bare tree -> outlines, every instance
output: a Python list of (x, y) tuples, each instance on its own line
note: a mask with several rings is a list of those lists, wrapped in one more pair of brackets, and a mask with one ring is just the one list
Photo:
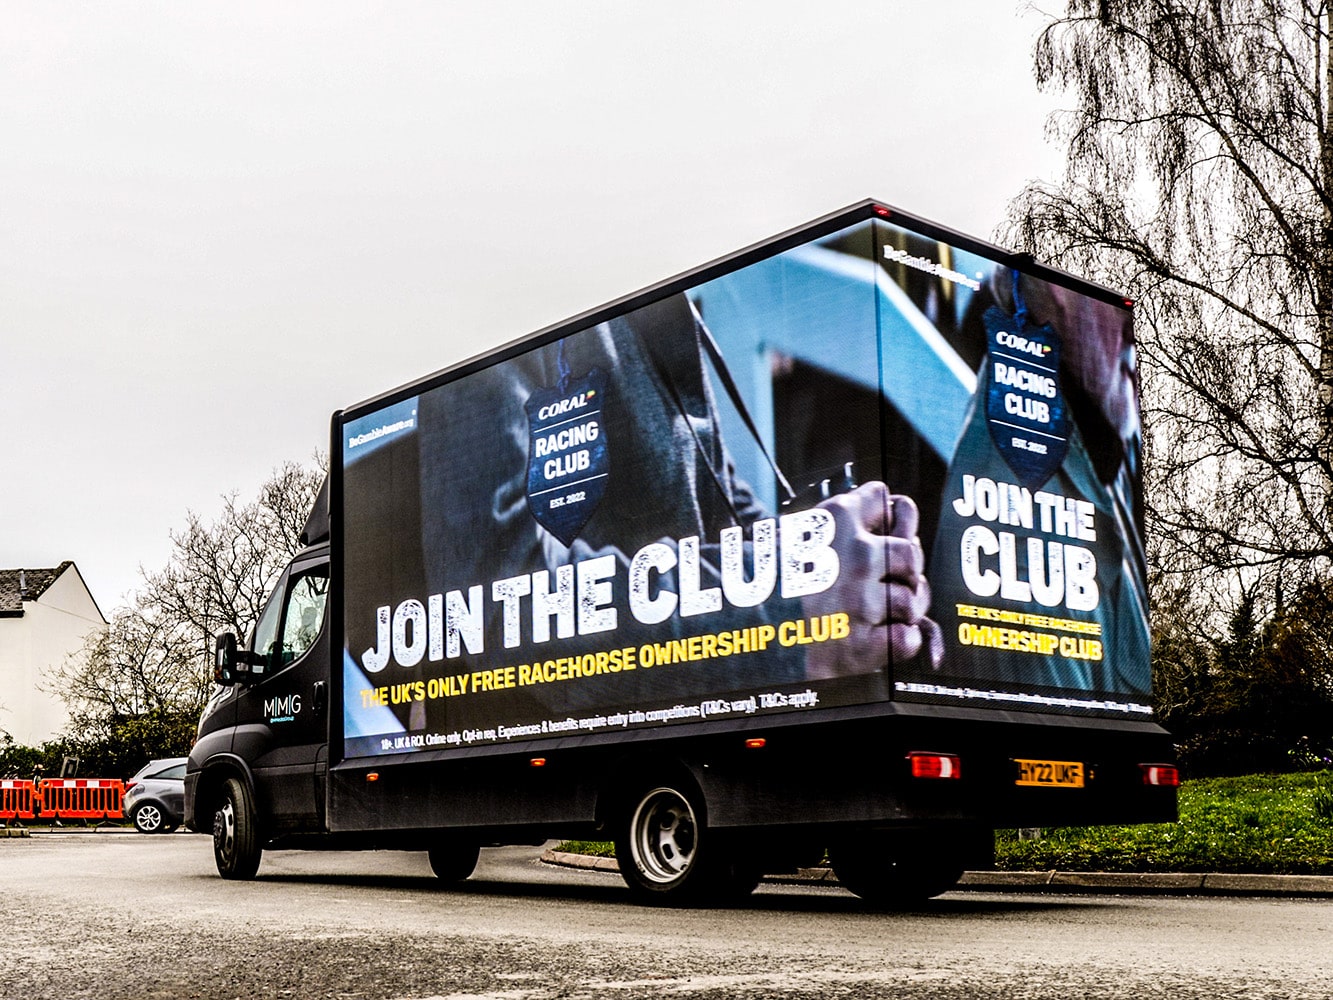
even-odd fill
[(223, 511), (211, 524), (189, 511), (185, 529), (172, 533), (173, 551), (167, 566), (158, 573), (146, 574), (142, 594), (174, 622), (191, 629), (200, 643), (225, 630), (244, 636), (261, 614), (265, 600), (279, 573), (299, 547), (299, 537), (324, 476), (324, 460), (317, 455), (314, 464), (307, 466), (285, 462), (260, 489), (256, 499), (242, 504), (235, 492), (224, 497)]
[[(1056, 116), (1051, 130), (1069, 148), (1063, 183), (1030, 185), (1011, 205), (1010, 222), (1000, 238), (1127, 292), (1136, 299), (1147, 444), (1151, 560), (1158, 573), (1182, 574), (1196, 580), (1210, 571), (1237, 570), (1248, 580), (1264, 574), (1287, 579), (1288, 593), (1333, 554), (1333, 66), (1329, 65), (1329, 5), (1314, 0), (1069, 0), (1034, 49), (1037, 81), (1072, 98), (1073, 109)], [(1210, 575), (1213, 580), (1236, 581), (1236, 572)]]
[(116, 609), (106, 629), (90, 633), (81, 651), (53, 671), (53, 679), (58, 690), (78, 716), (130, 717), (156, 712), (197, 712), (207, 697), (211, 679), (200, 669), (199, 642), (180, 623), (164, 617), (161, 609), (139, 600), (134, 606)]
[(83, 650), (54, 671), (52, 686), (71, 707), (77, 729), (87, 733), (112, 721), (160, 714), (196, 717), (212, 689), (211, 640), (216, 633), (229, 630), (244, 635), (258, 618), (266, 597), (289, 558), (299, 547), (299, 536), (325, 474), (323, 457), (317, 456), (311, 466), (285, 462), (260, 489), (256, 499), (242, 504), (234, 492), (224, 497), (223, 511), (212, 523), (188, 511), (184, 530), (172, 533), (173, 550), (166, 566), (157, 573), (144, 573), (144, 583), (127, 606), (115, 610), (107, 629), (91, 635)]

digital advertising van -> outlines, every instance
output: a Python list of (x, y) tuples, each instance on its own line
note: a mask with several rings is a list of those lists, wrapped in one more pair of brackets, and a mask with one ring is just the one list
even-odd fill
[(188, 782), (192, 827), (211, 831), (223, 875), (252, 876), (264, 847), (375, 845), (427, 851), (442, 878), (466, 877), (482, 844), (539, 842), (551, 836), (613, 840), (628, 885), (643, 899), (707, 900), (749, 891), (761, 877), (828, 854), (841, 882), (871, 900), (922, 898), (948, 889), (965, 868), (988, 864), (995, 827), (1174, 820), (1176, 775), (1170, 738), (1153, 720), (1143, 533), (1142, 446), (1132, 304), (1116, 293), (869, 200), (333, 415), (330, 478), (294, 560), (245, 648), (219, 638), (219, 688), (202, 723)]

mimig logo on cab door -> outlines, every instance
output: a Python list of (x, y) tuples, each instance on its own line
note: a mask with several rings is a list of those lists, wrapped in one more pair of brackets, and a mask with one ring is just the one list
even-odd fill
[(265, 699), (263, 705), (263, 715), (267, 717), (270, 724), (294, 721), (295, 717), (301, 712), (301, 700), (298, 694), (293, 693), (284, 696), (270, 699)]

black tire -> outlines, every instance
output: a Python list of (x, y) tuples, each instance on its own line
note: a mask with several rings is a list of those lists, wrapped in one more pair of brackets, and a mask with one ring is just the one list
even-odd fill
[(745, 861), (743, 851), (736, 849), (728, 849), (721, 865), (716, 867), (713, 877), (714, 881), (709, 896), (712, 902), (719, 904), (737, 904), (752, 894), (758, 886), (765, 872), (760, 868)]
[(743, 864), (722, 836), (708, 829), (701, 799), (694, 789), (683, 782), (667, 781), (655, 784), (632, 798), (617, 828), (615, 847), (621, 875), (638, 900), (659, 904), (711, 904), (740, 901), (757, 886), (761, 873)]
[(432, 871), (443, 882), (458, 882), (467, 879), (474, 872), (479, 856), (480, 845), (477, 841), (455, 838), (446, 838), (428, 850), (428, 858)]
[(166, 817), (161, 807), (151, 802), (139, 804), (132, 812), (131, 819), (137, 831), (143, 834), (154, 834), (166, 832), (167, 824)]
[(223, 782), (219, 806), (214, 818), (213, 837), (215, 861), (219, 874), (225, 879), (248, 880), (255, 876), (261, 860), (262, 846), (257, 827), (257, 818), (247, 786), (239, 778), (228, 778)]
[(897, 908), (914, 906), (949, 890), (956, 885), (965, 868), (965, 848), (958, 837), (931, 831), (875, 831), (848, 835), (831, 846), (829, 852), (830, 862), (841, 885), (873, 905)]

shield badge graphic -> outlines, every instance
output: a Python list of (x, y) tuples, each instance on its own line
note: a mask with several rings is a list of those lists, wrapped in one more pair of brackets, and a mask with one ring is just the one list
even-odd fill
[(987, 424), (993, 443), (1022, 485), (1034, 491), (1042, 486), (1062, 464), (1068, 448), (1069, 413), (1060, 382), (1061, 339), (1049, 325), (1035, 326), (1019, 322), (994, 305), (983, 316), (988, 338), (985, 387)]
[(537, 522), (568, 547), (577, 537), (601, 501), (609, 474), (609, 455), (603, 412), (607, 381), (605, 373), (595, 367), (582, 377), (562, 378), (559, 385), (535, 390), (525, 404), (530, 431), (527, 488), (528, 507)]

